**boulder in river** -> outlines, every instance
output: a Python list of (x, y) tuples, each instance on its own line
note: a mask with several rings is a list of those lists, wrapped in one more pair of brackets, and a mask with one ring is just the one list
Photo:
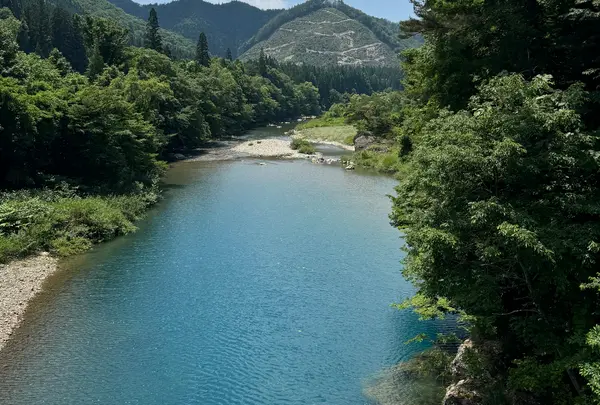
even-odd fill
[(372, 133), (368, 131), (359, 131), (354, 138), (354, 146), (356, 151), (364, 150), (371, 145), (376, 142), (376, 137)]

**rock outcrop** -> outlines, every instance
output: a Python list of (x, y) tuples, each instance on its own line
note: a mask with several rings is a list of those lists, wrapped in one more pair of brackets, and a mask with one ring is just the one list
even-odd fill
[(459, 347), (457, 353), (450, 366), (450, 370), (455, 383), (447, 387), (446, 394), (442, 403), (444, 405), (483, 405), (483, 397), (482, 392), (488, 387), (495, 382), (495, 375), (497, 375), (497, 363), (501, 350), (498, 342), (492, 341), (478, 341), (476, 342), (471, 339), (466, 339)]
[(359, 131), (355, 137), (354, 138), (354, 142), (355, 150), (358, 151), (366, 149), (371, 145), (376, 142), (376, 140), (375, 136), (371, 133), (367, 131)]
[(441, 405), (482, 405), (482, 399), (471, 380), (461, 380), (456, 383), (449, 386), (446, 391), (446, 394)]

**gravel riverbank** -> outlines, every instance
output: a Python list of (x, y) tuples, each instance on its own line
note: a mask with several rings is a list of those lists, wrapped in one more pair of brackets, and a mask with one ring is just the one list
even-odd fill
[(46, 279), (58, 269), (58, 259), (49, 256), (39, 255), (12, 262), (4, 265), (0, 265), (0, 350), (2, 349), (14, 331), (21, 322), (29, 301), (40, 291)]

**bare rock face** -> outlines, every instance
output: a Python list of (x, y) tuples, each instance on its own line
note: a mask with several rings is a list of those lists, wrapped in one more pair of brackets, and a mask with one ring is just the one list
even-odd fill
[(376, 139), (373, 135), (373, 134), (367, 131), (362, 131), (358, 132), (354, 139), (354, 144), (356, 152), (357, 151), (363, 150), (367, 148), (374, 143), (375, 143)]
[(466, 339), (459, 347), (457, 353), (450, 366), (450, 370), (454, 379), (456, 382), (448, 387), (442, 405), (483, 405), (483, 397), (482, 392), (485, 392), (485, 387), (494, 382), (497, 369), (497, 361), (501, 351), (499, 343), (495, 341), (479, 341), (475, 342), (470, 339)]
[(456, 356), (453, 360), (450, 367), (451, 372), (453, 376), (458, 379), (462, 379), (467, 377), (468, 369), (467, 370), (466, 358), (473, 350), (473, 341), (470, 339), (466, 339), (459, 347)]
[(446, 394), (441, 405), (482, 405), (482, 399), (480, 395), (473, 385), (470, 380), (461, 380), (454, 384), (453, 384), (447, 388)]

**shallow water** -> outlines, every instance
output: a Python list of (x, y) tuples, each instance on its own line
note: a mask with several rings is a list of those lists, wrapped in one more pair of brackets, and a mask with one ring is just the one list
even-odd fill
[(412, 288), (400, 275), (401, 235), (388, 224), (389, 200), (395, 181), (389, 178), (348, 173), (337, 167), (313, 165), (307, 162), (268, 161), (264, 167), (250, 160), (212, 163), (181, 163), (169, 172), (167, 198), (141, 223), (139, 232), (100, 247), (65, 264), (65, 270), (49, 281), (46, 291), (31, 305), (26, 322), (0, 356), (0, 404), (22, 405), (113, 404), (311, 404), (356, 405), (368, 402), (362, 394), (364, 381), (382, 369), (408, 357), (420, 348), (403, 343), (432, 325), (419, 324), (413, 314), (389, 307), (411, 294)]

